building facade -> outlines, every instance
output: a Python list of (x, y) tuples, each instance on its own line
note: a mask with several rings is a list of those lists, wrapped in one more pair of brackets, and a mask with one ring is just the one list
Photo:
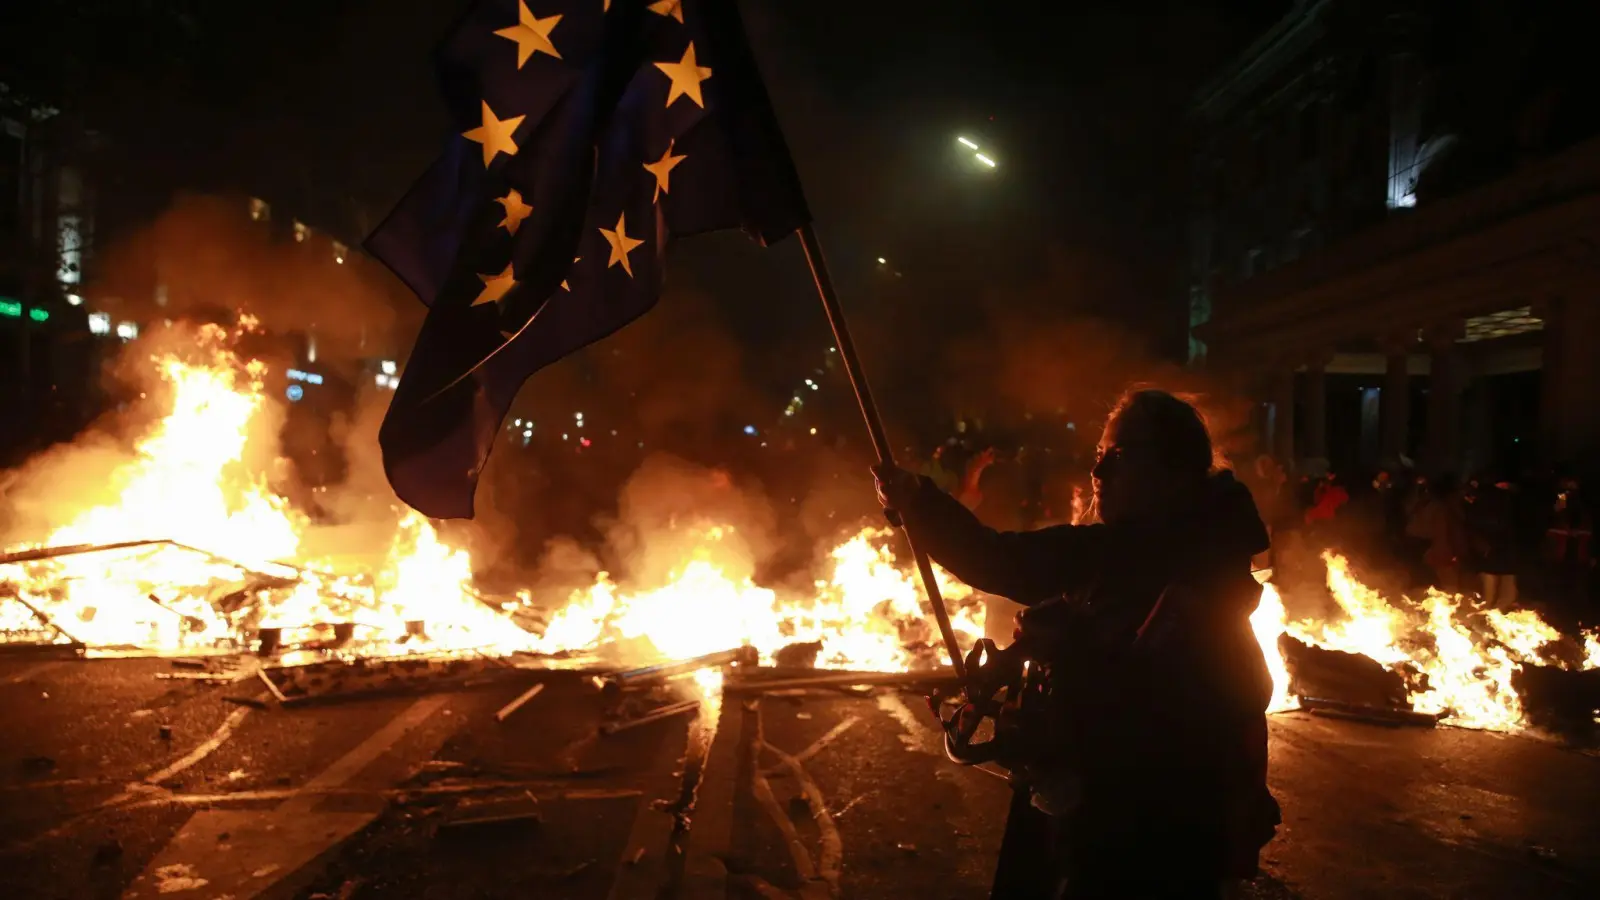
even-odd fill
[(1600, 382), (1600, 359), (1590, 349), (1600, 337), (1600, 105), (1584, 93), (1580, 48), (1562, 3), (1444, 2), (1379, 3), (1369, 0), (1303, 0), (1197, 96), (1192, 112), (1197, 142), (1188, 270), (1192, 361), (1229, 376), (1238, 389), (1258, 398), (1262, 443), (1286, 460), (1324, 459), (1344, 467), (1414, 459), (1429, 470), (1453, 472), (1587, 460), (1600, 450), (1600, 407), (1585, 398)]
[(94, 139), (46, 103), (19, 95), (0, 83), (0, 411), (7, 423), (0, 431), (0, 461), (9, 461), (39, 444), (75, 431), (93, 402), (99, 358), (93, 341), (88, 340), (81, 285), (93, 262), (97, 196), (79, 161)]

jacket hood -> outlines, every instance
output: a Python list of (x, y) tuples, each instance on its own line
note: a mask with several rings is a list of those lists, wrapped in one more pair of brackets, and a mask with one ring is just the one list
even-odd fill
[(1268, 533), (1249, 490), (1227, 469), (1209, 476), (1205, 494), (1192, 521), (1194, 539), (1214, 552), (1252, 557), (1268, 549), (1270, 543)]

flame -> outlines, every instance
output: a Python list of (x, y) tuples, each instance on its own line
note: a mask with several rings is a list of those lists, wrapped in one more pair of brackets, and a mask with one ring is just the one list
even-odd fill
[[(569, 598), (534, 635), (474, 591), (472, 558), (421, 516), (397, 506), (380, 526), (389, 537), (376, 558), (356, 568), (309, 552), (313, 520), (270, 487), (265, 465), (251, 465), (276, 411), (264, 388), (267, 366), (235, 354), (238, 331), (208, 325), (181, 351), (155, 353), (149, 363), (165, 388), (146, 398), (161, 414), (120, 463), (95, 483), (97, 498), (60, 511), (36, 546), (146, 542), (138, 547), (0, 565), (0, 640), (73, 640), (96, 652), (187, 654), (246, 651), (263, 629), (280, 629), (285, 645), (309, 646), (322, 655), (601, 651), (626, 664), (682, 659), (748, 645), (770, 664), (790, 645), (815, 643), (819, 668), (895, 671), (948, 661), (917, 577), (894, 554), (891, 530), (867, 527), (829, 549), (810, 585), (771, 587), (753, 581), (754, 564), (733, 527), (710, 521), (676, 527), (687, 548), (659, 579), (622, 582), (605, 573)], [(1600, 668), (1600, 630), (1582, 636), (1582, 660), (1556, 652), (1568, 643), (1534, 612), (1483, 610), (1471, 599), (1430, 590), (1419, 599), (1386, 597), (1355, 579), (1345, 558), (1325, 553), (1328, 591), (1340, 611), (1333, 618), (1289, 620), (1277, 588), (1267, 584), (1250, 622), (1273, 676), (1272, 711), (1298, 705), (1278, 637), (1285, 634), (1317, 647), (1361, 654), (1403, 675), (1414, 708), (1462, 726), (1511, 731), (1523, 728), (1523, 709), (1512, 679), (1531, 664)], [(969, 588), (936, 567), (934, 572), (962, 644), (983, 634), (982, 608)], [(712, 710), (720, 703), (721, 672), (707, 669), (687, 678)], [(522, 604), (543, 606), (525, 592)]]
[[(1481, 610), (1466, 596), (1447, 594), (1430, 588), (1420, 600), (1387, 598), (1357, 580), (1344, 556), (1324, 552), (1329, 592), (1343, 615), (1338, 621), (1288, 620), (1281, 597), (1273, 586), (1267, 585), (1251, 622), (1272, 674), (1274, 692), (1271, 711), (1296, 708), (1299, 699), (1290, 692), (1289, 673), (1278, 643), (1282, 633), (1316, 647), (1364, 655), (1388, 668), (1401, 672), (1411, 689), (1408, 698), (1414, 710), (1440, 716), (1450, 725), (1513, 732), (1524, 728), (1522, 705), (1512, 680), (1523, 665), (1567, 665), (1553, 652), (1562, 635), (1532, 610)], [(1600, 668), (1600, 632), (1584, 635), (1584, 669)]]
[[(656, 584), (621, 586), (605, 573), (555, 614), (541, 634), (531, 634), (472, 590), (473, 562), (467, 551), (450, 545), (427, 519), (397, 506), (385, 527), (393, 536), (381, 558), (356, 570), (307, 552), (311, 518), (272, 490), (263, 467), (247, 463), (276, 411), (265, 389), (266, 364), (238, 356), (234, 342), (255, 324), (245, 319), (237, 330), (205, 325), (181, 351), (157, 352), (148, 362), (165, 388), (145, 398), (160, 417), (109, 476), (97, 500), (60, 511), (39, 546), (151, 541), (151, 545), (0, 566), (0, 638), (77, 640), (96, 653), (137, 652), (188, 654), (246, 651), (262, 629), (279, 629), (284, 646), (322, 645), (322, 655), (381, 656), (416, 653), (608, 650), (621, 662), (645, 664), (752, 645), (769, 661), (787, 644), (820, 642), (819, 666), (894, 671), (946, 657), (926, 619), (921, 586), (894, 559), (888, 529), (865, 528), (827, 553), (827, 575), (805, 590), (774, 590), (752, 582), (753, 564), (726, 524), (702, 523), (680, 564)], [(940, 587), (953, 608), (955, 630), (968, 642), (982, 633), (982, 612), (966, 587), (939, 570)], [(690, 679), (709, 704), (720, 695), (720, 672), (704, 671)]]
[(1286, 612), (1276, 586), (1264, 583), (1259, 605), (1250, 618), (1251, 627), (1263, 651), (1272, 681), (1272, 695), (1267, 712), (1272, 713), (1298, 708), (1298, 698), (1290, 694), (1290, 676), (1280, 648), (1279, 639), (1286, 627)]
[[(642, 642), (650, 653), (669, 658), (687, 658), (747, 644), (758, 649), (764, 663), (772, 663), (778, 651), (792, 644), (820, 643), (816, 664), (821, 668), (895, 672), (912, 668), (938, 639), (926, 623), (924, 593), (914, 577), (898, 566), (889, 545), (890, 529), (867, 527), (831, 550), (829, 577), (816, 580), (810, 596), (798, 597), (755, 585), (749, 578), (728, 575), (745, 566), (718, 553), (722, 542), (734, 532), (727, 525), (705, 528), (690, 560), (669, 574), (664, 584), (644, 590), (623, 591), (604, 572), (594, 586), (573, 593), (549, 623), (536, 648), (544, 652)], [(962, 603), (972, 598), (972, 590), (936, 567), (941, 594), (952, 607), (952, 626), (966, 645), (984, 632), (982, 607)], [(939, 645), (936, 658), (948, 664), (948, 656)]]

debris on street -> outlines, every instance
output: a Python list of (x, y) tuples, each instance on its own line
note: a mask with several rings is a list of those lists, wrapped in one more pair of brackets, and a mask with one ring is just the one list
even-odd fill
[(953, 671), (946, 669), (906, 672), (832, 672), (814, 669), (814, 674), (779, 678), (768, 677), (768, 673), (741, 671), (743, 677), (731, 678), (724, 688), (731, 693), (761, 693), (812, 688), (847, 688), (863, 686), (917, 688), (956, 683), (957, 679)]
[(617, 672), (603, 678), (604, 689), (612, 694), (622, 690), (658, 685), (679, 676), (686, 675), (702, 669), (721, 666), (734, 668), (739, 671), (758, 664), (759, 658), (754, 648), (748, 645), (687, 659), (656, 664)]
[(542, 681), (533, 685), (495, 713), (496, 722), (503, 722), (525, 704), (544, 690), (546, 686)]
[(665, 706), (635, 718), (604, 722), (600, 727), (600, 733), (608, 736), (681, 715), (698, 711), (701, 705), (700, 700), (686, 700)]

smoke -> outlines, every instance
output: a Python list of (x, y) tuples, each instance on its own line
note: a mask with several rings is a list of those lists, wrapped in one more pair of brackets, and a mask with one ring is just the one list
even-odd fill
[[(123, 347), (108, 363), (105, 374), (113, 394), (127, 401), (101, 416), (71, 442), (57, 445), (35, 455), (20, 466), (0, 474), (0, 544), (41, 541), (74, 513), (117, 505), (127, 481), (145, 468), (148, 461), (140, 445), (173, 408), (174, 387), (164, 374), (164, 366), (181, 363), (203, 368), (215, 366), (216, 337), (201, 326), (178, 322), (172, 326), (149, 330)], [(282, 410), (269, 404), (254, 416), (240, 456), (231, 465), (226, 477), (247, 478), (252, 473), (279, 473), (277, 433), (283, 422)], [(172, 537), (163, 533), (127, 537), (156, 539)], [(206, 435), (184, 436), (199, 442)]]
[[(1176, 326), (1181, 325), (1181, 311), (1152, 295), (1154, 278), (1127, 260), (1086, 246), (1052, 252), (1039, 276), (1019, 285), (989, 292), (976, 305), (964, 310), (959, 337), (944, 344), (934, 390), (944, 406), (957, 413), (1007, 421), (1071, 423), (1082, 438), (1093, 441), (1117, 398), (1132, 387), (1155, 388), (1183, 395), (1201, 410), (1223, 455), (1233, 457), (1247, 449), (1250, 405), (1221, 380), (1179, 364), (1166, 350)], [(896, 322), (902, 334), (915, 333), (915, 324), (900, 318)]]
[(1003, 409), (1070, 422), (1094, 438), (1117, 399), (1132, 388), (1154, 388), (1177, 394), (1194, 404), (1205, 418), (1224, 460), (1246, 450), (1249, 403), (1216, 379), (1156, 356), (1146, 341), (1114, 323), (1094, 318), (1065, 318), (1052, 321), (1000, 312), (992, 315), (981, 330), (950, 346), (942, 386), (948, 402), (956, 409)]
[(535, 596), (560, 599), (573, 590), (591, 585), (603, 570), (624, 586), (657, 587), (670, 581), (687, 562), (711, 553), (719, 567), (733, 580), (752, 578), (782, 545), (776, 514), (765, 490), (758, 484), (737, 477), (724, 469), (702, 465), (664, 453), (650, 455), (626, 479), (617, 495), (615, 510), (596, 516), (595, 524), (603, 536), (597, 546), (588, 546), (565, 534), (554, 536), (546, 544), (531, 585)]
[(746, 422), (770, 420), (776, 413), (775, 403), (750, 384), (742, 343), (730, 333), (708, 296), (695, 291), (669, 291), (655, 310), (609, 338), (533, 376), (514, 407), (513, 415), (536, 421), (545, 433), (574, 432), (581, 429), (603, 449), (625, 443), (705, 461), (719, 461), (730, 447), (729, 435)]
[(301, 505), (314, 506), (318, 514), (313, 525), (302, 532), (302, 553), (311, 558), (380, 561), (387, 553), (394, 538), (396, 525), (404, 509), (384, 475), (377, 435), (391, 395), (371, 387), (361, 388), (351, 409), (333, 413), (327, 423), (329, 442), (345, 460), (345, 477), (339, 482), (313, 491)]
[(397, 305), (394, 280), (356, 252), (315, 231), (298, 232), (294, 222), (254, 222), (245, 198), (181, 195), (153, 221), (116, 241), (106, 252), (87, 291), (90, 305), (145, 324), (139, 338), (117, 350), (102, 373), (115, 404), (72, 442), (52, 448), (4, 475), (4, 534), (12, 540), (41, 540), (70, 512), (117, 504), (118, 475), (140, 465), (138, 444), (171, 409), (171, 386), (162, 376), (160, 358), (173, 358), (211, 367), (221, 363), (200, 338), (201, 321), (233, 324), (250, 316), (258, 324), (239, 333), (230, 347), (240, 360), (258, 359), (280, 378), (283, 369), (295, 365), (297, 347), (283, 336), (301, 331), (316, 333), (317, 366), (331, 381), (312, 390), (327, 393), (340, 378), (355, 383), (348, 403), (326, 403), (323, 417), (297, 423), (295, 436), (345, 459), (345, 476), (338, 484), (309, 483), (289, 460), (285, 425), (292, 418), (279, 390), (267, 390), (251, 423), (246, 456), (236, 462), (237, 472), (263, 480), (316, 523), (302, 532), (307, 555), (382, 559), (394, 537), (398, 503), (384, 476), (376, 437), (389, 397), (360, 376), (360, 358), (381, 355), (409, 325), (396, 311), (418, 307), (411, 299)]
[[(336, 239), (313, 229), (297, 240), (293, 222), (260, 222), (251, 220), (246, 198), (184, 194), (152, 222), (115, 242), (98, 262), (96, 275), (89, 289), (92, 302), (121, 316), (145, 322), (190, 316), (204, 319), (237, 313), (252, 315), (272, 332), (314, 329), (326, 347), (358, 349), (363, 343), (386, 342), (418, 319), (415, 302), (400, 303), (395, 280), (348, 247), (338, 263)], [(401, 308), (414, 313), (402, 322)]]

